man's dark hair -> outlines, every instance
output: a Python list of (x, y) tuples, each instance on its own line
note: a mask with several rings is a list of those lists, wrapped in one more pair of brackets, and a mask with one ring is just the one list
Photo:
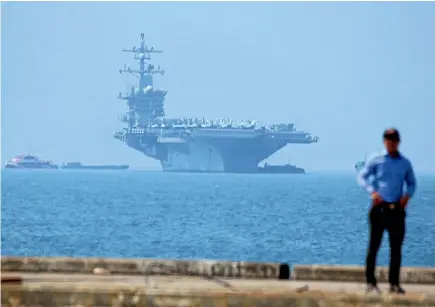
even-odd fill
[(397, 129), (393, 128), (388, 128), (390, 129), (385, 130), (383, 134), (383, 138), (387, 140), (396, 141), (400, 141), (400, 135)]

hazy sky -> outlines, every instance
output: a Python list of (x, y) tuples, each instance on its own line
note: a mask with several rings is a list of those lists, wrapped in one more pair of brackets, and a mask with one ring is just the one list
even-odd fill
[(309, 131), (321, 138), (318, 144), (289, 146), (272, 156), (271, 163), (290, 161), (309, 170), (352, 170), (355, 161), (380, 148), (382, 131), (388, 126), (398, 126), (403, 138), (402, 151), (412, 160), (417, 171), (435, 172), (435, 3), (302, 3), (139, 3), (105, 3), (1, 3), (1, 38), (2, 160), (10, 159), (19, 152), (30, 151), (38, 156), (60, 162), (64, 160), (76, 160), (86, 163), (128, 163), (133, 167), (159, 168), (159, 164), (113, 138), (113, 133), (124, 126), (117, 117), (126, 110), (125, 102), (116, 98), (118, 92), (126, 88), (126, 78), (117, 72), (125, 64), (133, 64), (130, 54), (121, 52), (122, 48), (138, 46), (142, 31), (149, 45), (165, 50), (164, 54), (154, 57), (154, 63), (166, 68), (166, 75), (155, 77), (155, 85), (169, 91), (166, 100), (166, 116), (226, 117), (275, 122), (294, 122), (298, 129)]

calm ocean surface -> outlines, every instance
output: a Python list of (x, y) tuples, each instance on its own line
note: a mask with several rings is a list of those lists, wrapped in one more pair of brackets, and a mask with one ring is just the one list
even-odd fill
[[(264, 175), (190, 174), (179, 174), (125, 171), (32, 171), (2, 170), (2, 191), (1, 225), (2, 255), (55, 256), (151, 257), (158, 258), (200, 258), (298, 263), (364, 264), (368, 232), (367, 220), (368, 196), (357, 186), (354, 174)], [(408, 208), (407, 231), (404, 246), (404, 265), (435, 266), (435, 176), (418, 177), (418, 189)], [(378, 263), (388, 264), (388, 235), (385, 233)]]

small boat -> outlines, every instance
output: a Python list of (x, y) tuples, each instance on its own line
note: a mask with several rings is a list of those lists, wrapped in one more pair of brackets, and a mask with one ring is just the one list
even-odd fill
[(42, 160), (37, 157), (37, 156), (29, 154), (20, 154), (16, 156), (11, 160), (7, 161), (5, 165), (5, 168), (23, 169), (57, 169), (58, 165), (52, 163), (52, 161), (48, 160)]
[(355, 169), (358, 173), (359, 172), (363, 169), (365, 165), (365, 161), (358, 161), (355, 165)]
[(357, 172), (359, 172), (363, 169), (367, 162), (371, 160), (376, 157), (378, 157), (384, 154), (385, 154), (385, 150), (378, 150), (378, 151), (373, 153), (369, 155), (366, 155), (365, 160), (361, 160), (356, 163), (354, 167)]

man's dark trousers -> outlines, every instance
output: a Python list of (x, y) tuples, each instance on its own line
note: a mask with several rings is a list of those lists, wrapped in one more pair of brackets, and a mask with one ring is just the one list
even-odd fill
[(393, 203), (383, 202), (377, 205), (373, 205), (369, 215), (370, 231), (370, 239), (366, 262), (366, 279), (368, 284), (377, 285), (375, 274), (376, 258), (378, 250), (380, 246), (384, 230), (387, 230), (389, 234), (390, 250), (389, 284), (393, 285), (399, 285), (399, 281), (401, 262), (401, 253), (402, 245), (405, 233), (405, 220), (406, 214), (405, 209), (402, 208), (398, 202)]

